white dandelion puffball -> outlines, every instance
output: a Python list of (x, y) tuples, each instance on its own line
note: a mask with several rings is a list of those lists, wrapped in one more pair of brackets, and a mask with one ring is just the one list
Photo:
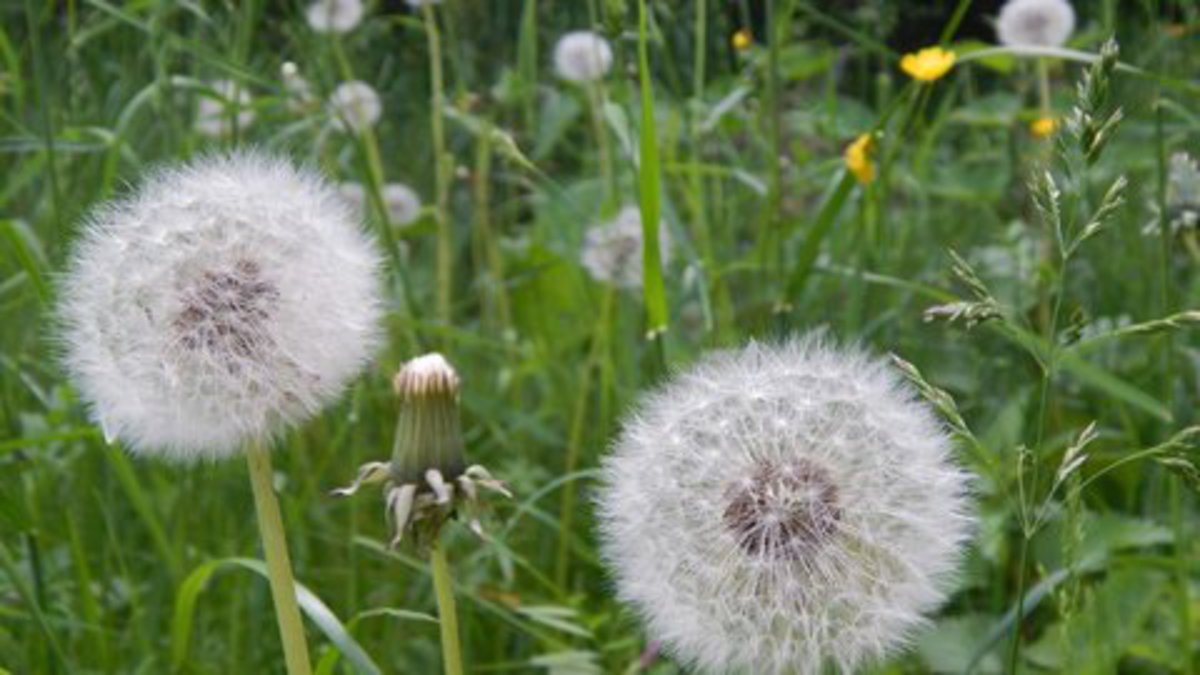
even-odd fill
[(1014, 46), (1058, 47), (1064, 45), (1075, 27), (1075, 13), (1071, 4), (1066, 0), (1009, 0), (1001, 9), (996, 22), (998, 39), (1003, 45)]
[(152, 174), (133, 194), (97, 209), (86, 225), (64, 281), (60, 311), (66, 367), (107, 439), (121, 439), (132, 451), (181, 461), (230, 456), (250, 440), (265, 440), (318, 411), (338, 395), (371, 354), (377, 341), (381, 308), (377, 252), (335, 190), (318, 175), (266, 154), (239, 153), (212, 156)]
[(602, 79), (612, 67), (613, 53), (611, 47), (606, 39), (592, 31), (574, 31), (563, 35), (557, 42), (554, 52), (554, 62), (557, 73), (562, 79), (578, 83), (586, 83)]
[(219, 80), (210, 83), (210, 87), (215, 94), (215, 98), (210, 94), (203, 94), (198, 101), (195, 128), (200, 134), (213, 138), (229, 136), (234, 131), (234, 123), (240, 129), (244, 129), (252, 123), (255, 116), (251, 107), (253, 99), (247, 90), (233, 81)]
[(967, 476), (952, 462), (948, 437), (930, 411), (901, 384), (889, 364), (854, 350), (829, 347), (812, 337), (712, 354), (650, 395), (627, 421), (604, 465), (604, 485), (597, 499), (603, 552), (613, 571), (620, 597), (634, 606), (648, 625), (648, 632), (684, 663), (706, 672), (820, 673), (832, 665), (848, 673), (903, 646), (927, 612), (940, 605), (971, 526), (967, 500)]
[[(413, 189), (403, 183), (388, 183), (381, 188), (381, 196), (389, 218), (392, 224), (403, 226), (409, 225), (417, 221), (421, 214), (422, 204), (420, 198)], [(370, 211), (369, 201), (364, 187), (358, 183), (343, 183), (338, 186), (339, 192), (355, 209), (361, 216)]]
[(306, 19), (313, 30), (320, 33), (346, 33), (358, 26), (364, 15), (364, 6), (361, 0), (319, 0), (308, 6), (306, 13)]
[[(611, 284), (624, 289), (640, 289), (643, 282), (643, 238), (641, 214), (637, 206), (625, 206), (613, 221), (593, 226), (586, 231), (581, 257), (582, 264), (592, 277), (598, 281)], [(670, 241), (665, 224), (659, 223), (660, 260), (665, 266), (669, 258)]]
[(382, 103), (375, 89), (362, 81), (349, 81), (339, 85), (331, 95), (329, 100), (330, 112), (335, 128), (342, 130), (349, 130), (360, 133), (375, 125), (382, 115)]

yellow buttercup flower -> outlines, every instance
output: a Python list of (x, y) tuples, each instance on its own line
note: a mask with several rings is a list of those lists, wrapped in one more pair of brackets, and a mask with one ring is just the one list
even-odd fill
[(1031, 134), (1035, 137), (1040, 139), (1049, 137), (1054, 134), (1060, 124), (1056, 118), (1049, 116), (1042, 116), (1030, 123), (1029, 128)]
[(753, 37), (749, 30), (745, 28), (742, 28), (735, 32), (731, 37), (731, 44), (734, 49), (738, 51), (742, 51), (750, 47), (753, 43)]
[(874, 148), (874, 137), (869, 133), (863, 133), (847, 146), (842, 157), (847, 169), (852, 173), (860, 184), (867, 185), (875, 179), (875, 168), (871, 158)]
[(903, 56), (900, 62), (901, 69), (912, 78), (924, 82), (931, 82), (941, 78), (953, 67), (956, 57), (954, 52), (936, 46), (922, 49), (916, 52)]

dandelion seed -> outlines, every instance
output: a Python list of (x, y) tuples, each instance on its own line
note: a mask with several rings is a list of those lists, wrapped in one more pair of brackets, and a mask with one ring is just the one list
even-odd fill
[(742, 28), (735, 32), (730, 38), (731, 46), (737, 51), (743, 51), (749, 48), (753, 43), (753, 37), (750, 31), (746, 28)]
[(154, 174), (126, 199), (109, 204), (93, 213), (77, 246), (63, 287), (61, 312), (66, 366), (97, 423), (136, 452), (183, 461), (228, 456), (248, 442), (263, 440), (312, 415), (339, 394), (348, 380), (358, 372), (376, 342), (380, 306), (376, 253), (332, 188), (317, 175), (265, 154), (236, 153), (212, 156)]
[(255, 115), (251, 107), (252, 98), (249, 92), (239, 84), (229, 80), (218, 80), (209, 84), (213, 94), (204, 94), (197, 104), (197, 115), (194, 127), (200, 134), (213, 138), (220, 138), (232, 135), (234, 128), (245, 129), (254, 121)]
[[(643, 234), (640, 210), (635, 206), (625, 206), (611, 222), (595, 225), (586, 232), (580, 261), (594, 279), (626, 289), (639, 289), (643, 284)], [(669, 258), (670, 241), (665, 224), (660, 223), (660, 258), (665, 267)]]
[(864, 133), (856, 138), (853, 142), (846, 147), (843, 157), (846, 167), (855, 177), (859, 183), (865, 185), (871, 183), (875, 177), (875, 167), (870, 155), (874, 152), (874, 139), (871, 133)]
[(1059, 121), (1055, 118), (1051, 116), (1041, 116), (1029, 124), (1030, 133), (1036, 138), (1043, 139), (1048, 138), (1056, 132), (1059, 126)]
[(364, 6), (361, 0), (319, 0), (308, 6), (306, 13), (306, 18), (311, 28), (318, 33), (345, 33), (351, 31), (359, 25), (365, 13)]
[[(409, 225), (417, 221), (421, 214), (422, 204), (420, 198), (413, 189), (403, 183), (388, 183), (381, 188), (381, 195), (391, 223), (401, 226)], [(343, 183), (338, 186), (339, 192), (356, 210), (360, 215), (364, 215), (370, 210), (366, 193), (364, 187), (358, 183)]]
[(611, 47), (606, 39), (592, 31), (575, 31), (564, 34), (557, 42), (554, 52), (554, 64), (559, 77), (565, 80), (581, 84), (600, 80), (610, 71), (613, 61), (613, 53)]
[(302, 112), (312, 107), (315, 101), (310, 83), (301, 75), (295, 63), (289, 61), (282, 64), (281, 69), (281, 75), (287, 98), (288, 108), (293, 112)]
[(940, 79), (952, 68), (956, 60), (956, 56), (954, 52), (938, 47), (929, 47), (903, 56), (900, 63), (901, 69), (913, 79), (923, 82), (931, 82)]
[(375, 89), (362, 81), (349, 81), (339, 85), (331, 95), (329, 101), (330, 113), (334, 127), (340, 130), (361, 133), (375, 125), (382, 116), (382, 103)]
[(1071, 4), (1066, 0), (1009, 0), (1001, 9), (996, 22), (997, 37), (1003, 45), (1017, 46), (1059, 47), (1066, 43), (1075, 26), (1075, 13)]
[(711, 355), (652, 394), (627, 421), (604, 465), (605, 480), (598, 501), (603, 551), (612, 568), (620, 596), (635, 607), (648, 624), (649, 637), (661, 641), (681, 662), (707, 672), (817, 673), (832, 665), (847, 673), (903, 647), (928, 612), (940, 605), (970, 528), (966, 475), (951, 461), (948, 436), (925, 405), (917, 402), (887, 363), (856, 351), (829, 347), (810, 337), (775, 345), (756, 345)]

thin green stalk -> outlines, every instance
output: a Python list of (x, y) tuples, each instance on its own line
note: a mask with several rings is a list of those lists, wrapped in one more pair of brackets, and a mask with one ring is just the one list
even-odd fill
[(462, 675), (463, 671), (455, 600), (452, 580), (444, 550), (440, 542), (435, 538), (430, 550), (430, 566), (435, 588), (445, 675)]
[(493, 153), (490, 133), (479, 134), (476, 146), (475, 169), (473, 173), (473, 196), (476, 221), (476, 231), (480, 242), (481, 256), (490, 278), (488, 285), (494, 304), (493, 308), (502, 335), (507, 335), (512, 327), (511, 312), (505, 282), (504, 263), (492, 224), (491, 207), (491, 160)]
[(1051, 94), (1048, 69), (1046, 59), (1039, 57), (1036, 61), (1036, 66), (1038, 85), (1040, 113), (1042, 117), (1047, 118), (1051, 117)]
[(444, 87), (440, 35), (432, 3), (424, 3), (422, 9), (429, 54), (431, 91), (430, 108), (431, 140), (434, 154), (436, 199), (435, 208), (437, 231), (437, 317), (445, 325), (451, 324), (453, 295), (453, 240), (448, 211), (449, 185), (452, 169), (448, 164), (450, 158), (446, 150), (443, 114), (444, 100)]
[(272, 483), (272, 469), (269, 451), (259, 441), (253, 441), (246, 448), (247, 461), (253, 490), (258, 521), (274, 604), (287, 667), (288, 675), (310, 675), (311, 669), (303, 627), (298, 607), (295, 582), (293, 576), (278, 502)]
[(617, 193), (611, 147), (604, 118), (604, 110), (606, 95), (602, 82), (597, 81), (585, 84), (589, 107), (589, 115), (591, 120), (597, 148), (603, 187), (602, 211), (606, 217), (616, 211), (617, 203)]

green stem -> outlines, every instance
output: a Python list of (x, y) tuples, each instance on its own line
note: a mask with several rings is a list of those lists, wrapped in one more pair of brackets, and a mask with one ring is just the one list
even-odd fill
[(617, 194), (611, 149), (604, 119), (604, 108), (606, 96), (602, 82), (592, 82), (585, 85), (587, 92), (591, 120), (596, 141), (603, 186), (602, 214), (607, 217), (617, 210)]
[(429, 52), (431, 89), (430, 122), (435, 165), (437, 239), (437, 316), (442, 323), (449, 325), (451, 321), (452, 303), (452, 284), (453, 242), (448, 212), (450, 168), (447, 164), (449, 157), (446, 151), (443, 119), (444, 93), (440, 36), (432, 3), (423, 3), (423, 15)]
[(436, 537), (430, 549), (430, 565), (434, 583), (438, 608), (441, 643), (444, 665), (444, 674), (449, 675), (462, 675), (463, 671), (453, 584), (444, 550)]
[(309, 675), (311, 670), (304, 632), (297, 603), (296, 588), (292, 573), (279, 506), (272, 484), (272, 470), (269, 452), (259, 441), (253, 441), (246, 448), (248, 467), (253, 490), (258, 521), (275, 609), (289, 675)]

